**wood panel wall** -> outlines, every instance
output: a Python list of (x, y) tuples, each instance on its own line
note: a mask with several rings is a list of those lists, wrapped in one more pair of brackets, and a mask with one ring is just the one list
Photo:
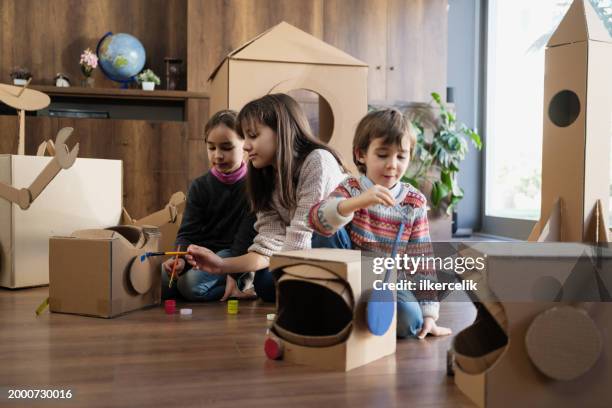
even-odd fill
[[(431, 91), (443, 92), (446, 85), (447, 21), (447, 0), (128, 0), (1, 0), (0, 5), (0, 82), (8, 82), (11, 68), (18, 65), (30, 67), (36, 84), (51, 84), (57, 72), (66, 72), (77, 85), (81, 77), (78, 64), (80, 52), (87, 47), (95, 47), (99, 38), (108, 31), (131, 33), (141, 40), (147, 51), (147, 64), (162, 77), (165, 71), (163, 60), (164, 56), (176, 56), (185, 60), (184, 66), (188, 91), (208, 91), (207, 79), (214, 68), (228, 52), (281, 21), (285, 21), (361, 59), (370, 65), (368, 92), (370, 101), (427, 101)], [(94, 75), (97, 86), (116, 86), (97, 70)]]
[[(107, 32), (132, 34), (142, 42), (147, 54), (146, 64), (162, 78), (165, 72), (163, 57), (170, 56), (186, 59), (187, 40), (186, 23), (186, 0), (1, 0), (0, 5), (0, 82), (10, 82), (9, 73), (14, 66), (26, 66), (31, 70), (34, 84), (51, 85), (57, 72), (67, 73), (73, 84), (78, 86), (82, 77), (79, 66), (79, 56), (86, 47), (95, 48), (99, 39)], [(118, 87), (115, 83), (105, 78), (98, 68), (94, 74), (97, 87)]]
[(204, 0), (188, 0), (188, 89), (195, 91), (208, 91), (207, 79), (213, 70), (226, 54), (262, 32), (283, 21), (287, 22), (319, 38), (323, 39), (323, 8), (324, 0)]
[(447, 0), (232, 0), (188, 0), (188, 89), (196, 91), (206, 91), (210, 89), (206, 79), (226, 54), (262, 32), (280, 22), (285, 21), (368, 63), (370, 67), (368, 82), (368, 99), (373, 102), (420, 101), (429, 101), (432, 90), (445, 96), (447, 57)]
[[(175, 191), (187, 191), (189, 181), (188, 172), (188, 163), (187, 124), (182, 122), (160, 122), (117, 120), (38, 117), (26, 117), (26, 154), (35, 155), (39, 144), (48, 139), (54, 140), (59, 129), (69, 126), (75, 129), (68, 143), (70, 147), (79, 142), (79, 157), (123, 160), (123, 193), (124, 205), (133, 218), (140, 218), (162, 208)], [(0, 154), (17, 154), (17, 120), (15, 116), (0, 116)]]
[(386, 101), (426, 102), (431, 100), (430, 93), (434, 91), (440, 94), (444, 100), (446, 96), (447, 74), (448, 15), (447, 8), (448, 4), (447, 0), (388, 0), (387, 49), (387, 78)]
[[(57, 72), (66, 72), (77, 86), (80, 82), (79, 55), (85, 47), (95, 47), (100, 37), (108, 31), (131, 33), (141, 40), (147, 52), (147, 64), (162, 77), (165, 70), (163, 60), (166, 55), (183, 58), (187, 89), (191, 91), (209, 91), (208, 76), (225, 55), (248, 40), (284, 20), (370, 64), (368, 84), (369, 102), (391, 104), (400, 101), (427, 102), (433, 90), (445, 96), (447, 40), (447, 0), (0, 0), (0, 82), (9, 82), (9, 72), (15, 65), (25, 65), (33, 72), (35, 84), (51, 84)], [(208, 168), (203, 129), (210, 114), (208, 100), (191, 98), (187, 103), (186, 118), (186, 150), (180, 154), (187, 164), (187, 179), (194, 179)], [(135, 132), (134, 141), (143, 130), (130, 127), (146, 125), (112, 124), (99, 123), (99, 127), (89, 128), (91, 122), (72, 122), (76, 127), (95, 136), (104, 129), (114, 134)], [(94, 75), (97, 87), (118, 87), (98, 70)], [(99, 145), (97, 153), (82, 151), (92, 157), (124, 157), (115, 151), (111, 156), (105, 156), (108, 146)], [(153, 125), (154, 142), (159, 142), (167, 125)], [(141, 216), (149, 204), (142, 208), (130, 203), (135, 217)], [(0, 151), (7, 152), (6, 142), (0, 137)], [(27, 131), (35, 138), (44, 137), (33, 133), (35, 126)], [(135, 158), (125, 157), (128, 168)], [(55, 136), (40, 128), (47, 137)], [(162, 204), (168, 197), (160, 197)], [(97, 138), (90, 143), (100, 143)], [(154, 159), (162, 158), (155, 153)]]
[(330, 44), (369, 64), (368, 79), (368, 100), (386, 100), (387, 32), (387, 0), (325, 0), (324, 23), (325, 28), (324, 40)]

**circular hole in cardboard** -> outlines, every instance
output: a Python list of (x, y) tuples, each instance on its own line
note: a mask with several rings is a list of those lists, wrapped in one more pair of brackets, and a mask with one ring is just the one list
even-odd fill
[(306, 115), (310, 126), (313, 133), (317, 138), (326, 143), (330, 142), (334, 126), (334, 119), (332, 110), (328, 101), (319, 94), (313, 91), (301, 88), (289, 91), (286, 93), (296, 100)]
[(350, 290), (345, 281), (321, 279), (307, 279), (285, 274), (278, 280), (277, 318), (274, 325), (276, 333), (282, 338), (295, 344), (311, 346), (329, 346), (340, 343), (347, 338), (351, 330), (353, 315), (353, 306), (344, 294)]
[(549, 105), (548, 114), (551, 121), (558, 127), (567, 127), (574, 123), (580, 114), (581, 106), (578, 96), (572, 90), (564, 90), (557, 93), (551, 100)]

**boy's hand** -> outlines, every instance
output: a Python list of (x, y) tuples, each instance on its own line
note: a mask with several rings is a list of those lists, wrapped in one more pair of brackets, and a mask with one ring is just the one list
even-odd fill
[[(162, 265), (166, 273), (170, 276), (172, 272), (172, 268), (175, 260), (174, 256), (164, 262)], [(185, 260), (181, 258), (179, 258), (176, 267), (175, 272), (177, 276), (181, 274), (183, 272), (185, 265)]]
[(338, 206), (338, 212), (345, 217), (358, 210), (367, 208), (371, 206), (379, 204), (387, 206), (395, 206), (395, 200), (389, 189), (379, 185), (375, 185), (358, 196), (341, 201)]
[(223, 266), (223, 259), (207, 248), (194, 245), (190, 245), (187, 249), (188, 254), (184, 257), (189, 264), (198, 269), (214, 274), (221, 274)]
[(425, 317), (424, 319), (423, 326), (421, 330), (417, 335), (418, 339), (423, 339), (429, 334), (436, 337), (440, 336), (444, 336), (452, 334), (452, 330), (449, 328), (437, 326), (435, 320), (431, 317)]

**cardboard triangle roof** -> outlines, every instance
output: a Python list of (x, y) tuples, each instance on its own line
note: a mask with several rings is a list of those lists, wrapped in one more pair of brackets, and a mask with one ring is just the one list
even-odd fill
[(257, 36), (238, 48), (229, 53), (214, 70), (208, 80), (213, 79), (220, 68), (227, 59), (238, 60), (244, 60), (297, 63), (368, 67), (366, 63), (357, 59), (342, 51), (311, 35), (285, 22), (282, 22)]
[(589, 0), (574, 0), (569, 9), (548, 42), (546, 46), (551, 47), (578, 42), (581, 42), (590, 40), (606, 42), (612, 42), (612, 37), (601, 18)]

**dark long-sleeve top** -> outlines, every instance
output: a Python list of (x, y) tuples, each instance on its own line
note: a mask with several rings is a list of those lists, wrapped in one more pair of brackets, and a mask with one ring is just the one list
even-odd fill
[(230, 249), (233, 256), (238, 256), (246, 253), (256, 234), (254, 227), (256, 216), (250, 211), (245, 189), (245, 178), (233, 184), (224, 184), (209, 172), (192, 181), (188, 194), (186, 206), (182, 222), (177, 235), (176, 242), (183, 249), (192, 244), (203, 246), (215, 252), (225, 249)]

